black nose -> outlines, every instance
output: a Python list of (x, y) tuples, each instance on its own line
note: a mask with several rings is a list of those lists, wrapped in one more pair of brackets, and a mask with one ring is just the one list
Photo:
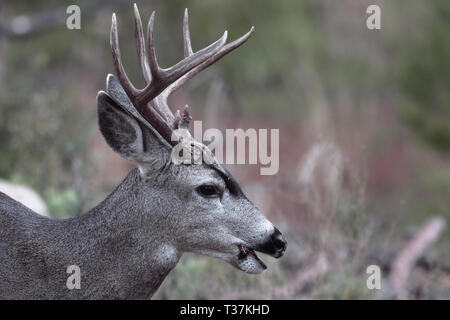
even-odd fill
[(262, 243), (254, 248), (258, 251), (268, 254), (276, 258), (278, 258), (282, 256), (285, 251), (287, 246), (287, 242), (286, 241), (279, 230), (275, 228), (274, 227), (274, 232)]
[(272, 240), (277, 250), (281, 254), (285, 251), (287, 246), (287, 242), (284, 238), (280, 231), (276, 228), (275, 228), (274, 232), (272, 235)]

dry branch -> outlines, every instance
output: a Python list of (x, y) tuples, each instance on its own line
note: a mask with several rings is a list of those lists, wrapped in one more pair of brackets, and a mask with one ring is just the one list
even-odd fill
[(399, 299), (408, 299), (409, 295), (407, 285), (407, 280), (412, 269), (418, 260), (425, 252), (437, 239), (445, 227), (445, 220), (438, 217), (436, 217), (429, 220), (423, 228), (418, 233), (407, 245), (394, 260), (390, 278), (390, 282), (394, 295)]

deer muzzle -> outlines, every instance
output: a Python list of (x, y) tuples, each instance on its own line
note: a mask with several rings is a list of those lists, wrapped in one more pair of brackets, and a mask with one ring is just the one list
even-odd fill
[(274, 231), (265, 242), (255, 247), (255, 250), (272, 256), (275, 258), (279, 258), (283, 255), (286, 250), (287, 246), (287, 242), (281, 233), (277, 228), (274, 228)]

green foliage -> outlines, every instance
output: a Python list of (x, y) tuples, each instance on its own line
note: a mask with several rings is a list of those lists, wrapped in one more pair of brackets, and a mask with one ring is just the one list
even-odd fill
[(370, 221), (370, 217), (365, 206), (363, 195), (356, 195), (347, 191), (341, 193), (337, 210), (335, 217), (336, 219), (337, 227), (348, 242), (357, 244), (367, 233)]
[(440, 149), (446, 151), (450, 150), (450, 43), (448, 39), (448, 31), (450, 27), (450, 2), (443, 0), (433, 1), (432, 13), (423, 26), (423, 35), (418, 39), (412, 38), (407, 45), (399, 49), (402, 53), (402, 58), (399, 63), (399, 71), (398, 78), (401, 88), (406, 95), (407, 101), (401, 110), (402, 115), (405, 120), (423, 140)]
[[(420, 191), (413, 194), (414, 198), (420, 200), (414, 202), (414, 206), (412, 206), (407, 214), (407, 218), (409, 222), (420, 226), (426, 218), (434, 216), (440, 216), (450, 221), (450, 214), (449, 210), (450, 204), (450, 170), (442, 170), (444, 169), (431, 166), (424, 170), (417, 171), (416, 183), (420, 184), (422, 188)], [(450, 233), (448, 228), (444, 234), (446, 240), (450, 239)]]
[(50, 213), (52, 217), (57, 218), (69, 218), (75, 216), (77, 213), (77, 209), (78, 199), (76, 191), (70, 188), (63, 191), (53, 189), (49, 189), (47, 193), (46, 200), (48, 207)]
[(311, 294), (314, 298), (323, 299), (383, 299), (386, 292), (386, 288), (383, 288), (383, 283), (381, 290), (367, 290), (366, 281), (367, 276), (364, 272), (362, 273), (350, 265), (344, 265), (330, 273), (328, 276), (313, 285)]
[(262, 256), (269, 269), (260, 275), (249, 275), (239, 271), (220, 260), (208, 257), (194, 256), (190, 254), (184, 254), (175, 268), (166, 279), (157, 294), (156, 298), (163, 299), (209, 299), (212, 297), (219, 297), (248, 290), (255, 290), (259, 292), (264, 292), (284, 283), (286, 274), (280, 267), (280, 264), (275, 262), (270, 258)]
[[(69, 192), (63, 191), (59, 196), (55, 190), (73, 189), (73, 164), (76, 159), (84, 159), (89, 135), (95, 123), (95, 90), (91, 95), (91, 108), (79, 108), (87, 89), (78, 73), (87, 70), (82, 53), (89, 47), (94, 48), (87, 33), (69, 32), (64, 24), (27, 37), (10, 40), (0, 39), (1, 76), (0, 81), (0, 134), (2, 138), (0, 146), (0, 177), (19, 182), (31, 186), (41, 194), (49, 196), (53, 212), (73, 207), (73, 200)], [(8, 4), (4, 12), (9, 18), (22, 14), (38, 14), (57, 5), (54, 1), (41, 2), (36, 8), (30, 7), (24, 9), (23, 3), (19, 2)], [(78, 64), (83, 64), (86, 69), (80, 69)], [(84, 27), (89, 30), (89, 23), (85, 23)], [(60, 201), (68, 201), (65, 205)]]

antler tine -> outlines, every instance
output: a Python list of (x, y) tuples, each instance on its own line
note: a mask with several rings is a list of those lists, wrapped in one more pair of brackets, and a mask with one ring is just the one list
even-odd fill
[(119, 42), (118, 37), (116, 16), (113, 12), (112, 18), (112, 22), (110, 38), (110, 43), (112, 52), (113, 60), (114, 67), (117, 75), (126, 93), (130, 96), (136, 96), (139, 92), (132, 84), (129, 79), (123, 67), (119, 46)]
[(168, 95), (175, 91), (183, 85), (190, 79), (200, 72), (216, 62), (229, 53), (240, 46), (247, 41), (253, 32), (255, 27), (252, 27), (247, 33), (234, 41), (226, 45), (219, 50), (216, 54), (181, 77), (166, 89)]
[(123, 67), (119, 46), (116, 15), (113, 13), (110, 40), (115, 71), (124, 90), (135, 107), (160, 134), (166, 140), (174, 146), (176, 142), (171, 141), (171, 133), (179, 126), (188, 127), (190, 118), (187, 106), (182, 115), (174, 116), (167, 104), (168, 96), (188, 80), (199, 72), (215, 62), (247, 40), (253, 30), (253, 27), (249, 33), (229, 44), (225, 45), (227, 38), (227, 31), (224, 32), (223, 36), (208, 46), (196, 52), (193, 52), (190, 36), (188, 10), (186, 9), (184, 14), (183, 25), (184, 59), (169, 68), (161, 68), (158, 64), (155, 50), (154, 31), (155, 12), (152, 13), (147, 26), (147, 33), (144, 37), (142, 23), (138, 9), (135, 3), (134, 8), (135, 38), (137, 52), (141, 69), (147, 84), (143, 89), (136, 89), (129, 79)]
[(225, 31), (222, 37), (213, 43), (206, 47), (192, 54), (173, 66), (167, 69), (160, 69), (164, 74), (170, 84), (175, 81), (183, 75), (207, 60), (215, 54), (225, 45), (227, 38), (228, 31)]
[[(113, 12), (112, 19), (112, 24), (111, 28), (110, 41), (113, 59), (113, 63), (115, 68), (116, 73), (123, 88), (132, 101), (138, 96), (141, 91), (135, 88), (130, 81), (123, 67), (119, 46), (116, 15)], [(145, 110), (141, 108), (139, 104), (137, 104), (137, 108), (139, 112), (143, 113), (148, 120), (150, 122), (154, 125), (156, 130), (166, 139), (171, 137), (171, 129), (164, 121), (158, 113), (154, 110), (149, 108)], [(138, 44), (138, 52), (141, 51)]]
[[(168, 106), (167, 100), (171, 93), (175, 91), (183, 85), (190, 79), (203, 70), (219, 60), (227, 54), (240, 46), (248, 40), (254, 30), (253, 26), (247, 33), (234, 41), (224, 46), (214, 55), (181, 77), (163, 91), (154, 101), (155, 104), (161, 112), (163, 114), (167, 114), (166, 110), (169, 110), (169, 112), (172, 116), (169, 115), (170, 119), (172, 122), (172, 127), (177, 128), (181, 126), (182, 118), (172, 115)], [(185, 12), (183, 24), (184, 48), (184, 55), (189, 56), (193, 54), (191, 43), (188, 20), (188, 10), (185, 8)], [(188, 110), (186, 107), (184, 111), (188, 114)], [(187, 120), (187, 125), (189, 124), (189, 120)], [(187, 119), (191, 119), (190, 115)]]
[[(158, 96), (154, 100), (155, 107), (159, 110), (162, 115), (171, 123), (174, 128), (178, 128), (181, 120), (180, 113), (178, 109), (174, 117), (168, 105), (167, 101), (169, 94), (171, 93), (165, 90)], [(184, 13), (183, 26), (183, 31), (184, 53), (184, 57), (186, 58), (193, 55), (193, 51), (192, 49), (189, 28), (188, 13), (188, 9), (186, 8)]]
[(151, 71), (152, 75), (155, 80), (155, 82), (159, 80), (161, 77), (161, 69), (158, 65), (156, 55), (154, 43), (154, 25), (155, 11), (153, 11), (149, 20), (147, 28), (147, 38), (146, 36), (147, 44), (147, 52), (149, 67)]
[(155, 50), (153, 33), (154, 27), (154, 19), (155, 13), (153, 12), (149, 20), (147, 31), (147, 56), (150, 70), (152, 75), (153, 81), (144, 88), (136, 99), (139, 104), (145, 104), (149, 102), (162, 92), (162, 91), (179, 78), (200, 64), (204, 62), (219, 51), (225, 44), (227, 37), (227, 31), (225, 31), (222, 37), (210, 45), (186, 58), (169, 68), (165, 69), (158, 66)]
[(191, 42), (189, 27), (189, 20), (188, 13), (188, 9), (186, 8), (185, 10), (183, 22), (183, 29), (184, 49), (184, 56), (187, 57), (192, 55), (193, 53)]
[(149, 83), (152, 81), (152, 77), (150, 69), (146, 59), (146, 53), (144, 35), (142, 24), (138, 8), (136, 4), (134, 4), (135, 26), (135, 35), (137, 51), (140, 66), (144, 77), (147, 83)]
[(153, 101), (153, 103), (155, 107), (161, 115), (165, 118), (169, 125), (170, 125), (174, 128), (176, 128), (175, 123), (174, 125), (175, 119), (175, 118), (173, 114), (168, 105), (167, 101), (169, 94), (168, 92), (164, 91), (161, 94), (156, 97)]
[[(185, 111), (183, 112), (183, 116), (184, 122), (181, 122), (182, 119), (180, 115), (180, 111), (177, 110), (174, 118), (167, 103), (168, 96), (172, 93), (165, 89), (159, 96), (154, 99), (155, 106), (159, 109), (161, 114), (168, 120), (172, 122), (173, 129), (179, 128), (181, 124), (185, 125), (187, 123), (187, 127), (188, 127), (190, 116), (185, 116), (185, 112), (188, 114), (187, 104), (185, 107)], [(189, 25), (188, 9), (186, 8), (184, 13), (183, 24), (183, 31), (184, 53), (184, 57), (186, 58), (194, 54), (192, 48), (190, 36)]]

